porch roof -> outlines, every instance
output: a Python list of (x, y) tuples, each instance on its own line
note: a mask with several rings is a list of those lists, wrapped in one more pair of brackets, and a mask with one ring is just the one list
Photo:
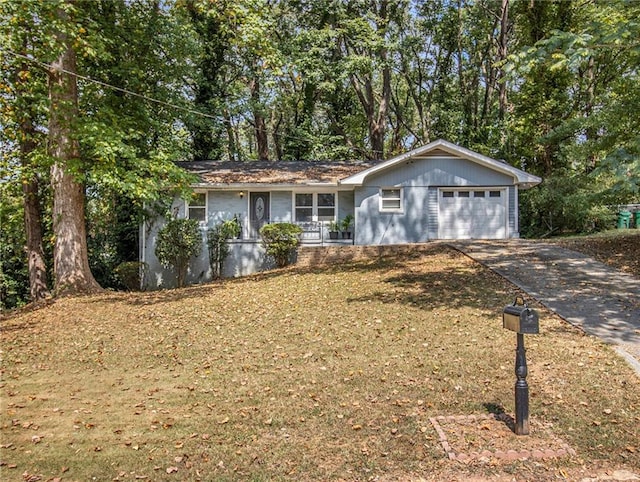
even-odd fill
[(189, 172), (198, 176), (200, 185), (291, 185), (338, 184), (340, 180), (358, 173), (375, 165), (375, 162), (352, 161), (348, 162), (342, 161), (194, 161), (176, 163)]

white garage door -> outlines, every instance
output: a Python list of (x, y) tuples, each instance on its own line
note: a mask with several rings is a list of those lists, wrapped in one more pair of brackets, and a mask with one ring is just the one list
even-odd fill
[(501, 189), (483, 190), (453, 190), (441, 189), (439, 193), (439, 239), (502, 239), (507, 237), (507, 226), (506, 191)]

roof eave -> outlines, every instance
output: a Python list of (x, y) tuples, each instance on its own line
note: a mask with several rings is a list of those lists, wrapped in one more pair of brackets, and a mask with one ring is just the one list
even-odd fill
[(409, 159), (419, 156), (436, 149), (441, 149), (455, 156), (472, 161), (501, 173), (514, 177), (515, 184), (525, 186), (523, 189), (527, 189), (536, 185), (542, 182), (541, 178), (532, 175), (510, 165), (496, 160), (449, 142), (442, 139), (439, 139), (426, 145), (395, 157), (361, 172), (343, 179), (339, 182), (344, 185), (355, 186), (362, 186), (368, 176), (390, 168)]
[(192, 184), (192, 188), (197, 189), (226, 190), (240, 190), (259, 189), (263, 190), (268, 189), (294, 189), (308, 187), (318, 188), (325, 187), (338, 187), (339, 183), (337, 182), (318, 182), (296, 183), (254, 183), (250, 182), (244, 183), (240, 182), (230, 183), (210, 183), (203, 182)]

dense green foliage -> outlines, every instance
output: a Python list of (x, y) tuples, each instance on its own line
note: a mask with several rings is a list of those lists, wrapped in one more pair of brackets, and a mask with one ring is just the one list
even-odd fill
[(299, 244), (302, 231), (300, 226), (289, 223), (274, 223), (263, 226), (260, 230), (263, 246), (265, 247), (267, 255), (273, 258), (278, 267), (285, 267), (290, 263), (295, 252)]
[(140, 290), (144, 278), (148, 271), (148, 264), (136, 261), (129, 261), (119, 264), (114, 270), (114, 272), (121, 284), (129, 291), (136, 291)]
[(207, 231), (207, 243), (210, 265), (214, 278), (222, 278), (224, 270), (224, 262), (230, 252), (229, 239), (238, 237), (242, 231), (238, 220), (234, 218), (218, 223)]
[(198, 221), (190, 219), (172, 219), (159, 230), (157, 237), (155, 248), (155, 254), (162, 265), (166, 268), (171, 268), (175, 270), (177, 278), (177, 283), (178, 287), (184, 287), (190, 259), (200, 253), (202, 245), (202, 236), (200, 230)]
[[(441, 137), (544, 177), (543, 185), (522, 194), (521, 233), (529, 235), (595, 230), (610, 226), (616, 205), (640, 201), (640, 70), (640, 1), (538, 0), (517, 2), (504, 0), (385, 0), (352, 2), (280, 0), (238, 0), (230, 3), (201, 0), (50, 0), (46, 2), (7, 0), (0, 3), (0, 184), (3, 208), (0, 214), (0, 273), (3, 305), (10, 306), (29, 301), (34, 292), (23, 246), (45, 258), (40, 274), (51, 272), (54, 235), (52, 218), (51, 159), (47, 149), (47, 129), (52, 110), (46, 90), (49, 67), (63, 51), (55, 33), (65, 35), (77, 58), (79, 112), (71, 129), (80, 154), (68, 167), (85, 189), (89, 263), (96, 279), (105, 287), (120, 287), (113, 270), (121, 263), (136, 260), (139, 220), (155, 213), (164, 213), (165, 199), (191, 181), (172, 162), (178, 160), (326, 159), (331, 160), (386, 158)], [(30, 228), (20, 218), (29, 213)]]

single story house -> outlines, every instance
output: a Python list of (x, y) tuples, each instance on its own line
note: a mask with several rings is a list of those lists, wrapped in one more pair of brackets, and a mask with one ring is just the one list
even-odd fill
[[(541, 179), (501, 161), (490, 158), (444, 140), (438, 140), (382, 162), (278, 162), (256, 161), (247, 162), (211, 161), (180, 163), (183, 167), (200, 178), (194, 187), (196, 194), (189, 202), (177, 198), (173, 205), (173, 215), (196, 219), (201, 223), (203, 234), (202, 254), (191, 262), (188, 278), (189, 284), (211, 280), (206, 243), (206, 230), (218, 223), (236, 217), (243, 229), (239, 239), (231, 240), (231, 253), (225, 264), (225, 276), (239, 276), (253, 273), (270, 267), (260, 242), (259, 229), (268, 222), (288, 222), (300, 224), (303, 228), (302, 243), (319, 246), (338, 244), (372, 245), (418, 243), (441, 239), (505, 239), (519, 237), (518, 192), (541, 183)], [(164, 221), (158, 219), (145, 222), (141, 229), (140, 260), (148, 264), (148, 274), (144, 283), (148, 290), (174, 285), (174, 274), (160, 265), (154, 253), (156, 235)], [(334, 240), (329, 233), (330, 222), (344, 219), (348, 215), (352, 215), (351, 238)]]

